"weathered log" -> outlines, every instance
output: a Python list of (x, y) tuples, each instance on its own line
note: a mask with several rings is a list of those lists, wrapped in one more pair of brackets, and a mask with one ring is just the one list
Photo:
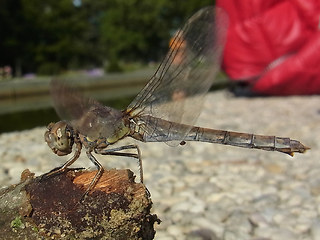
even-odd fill
[(75, 239), (153, 239), (155, 234), (154, 227), (155, 222), (160, 222), (156, 215), (149, 214), (152, 204), (149, 193), (144, 185), (140, 183), (135, 183), (133, 173), (129, 170), (110, 170), (105, 172), (93, 190), (80, 202), (81, 198), (96, 172), (78, 171), (71, 170), (67, 172), (41, 181), (28, 171), (23, 172), (21, 183), (0, 191), (0, 231), (3, 239)]

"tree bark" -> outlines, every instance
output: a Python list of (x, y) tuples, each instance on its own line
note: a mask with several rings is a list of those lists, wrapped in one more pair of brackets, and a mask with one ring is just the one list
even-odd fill
[(149, 214), (152, 204), (149, 193), (145, 186), (140, 183), (135, 183), (133, 173), (129, 170), (113, 170), (105, 171), (94, 189), (84, 199), (80, 201), (87, 187), (90, 183), (96, 172), (79, 171), (71, 170), (67, 172), (41, 181), (26, 169), (22, 174), (22, 179), (20, 183), (0, 191), (0, 231), (3, 239), (75, 239), (140, 239), (145, 240), (153, 239), (155, 234), (154, 227), (155, 222), (161, 223), (156, 215)]

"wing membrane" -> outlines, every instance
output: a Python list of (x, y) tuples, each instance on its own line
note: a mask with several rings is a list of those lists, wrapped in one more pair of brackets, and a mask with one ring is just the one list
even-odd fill
[[(207, 7), (200, 10), (189, 19), (182, 29), (177, 32), (170, 46), (170, 49), (155, 73), (147, 84), (128, 107), (128, 111), (134, 116), (149, 115), (171, 121), (186, 124), (193, 125), (198, 117), (202, 108), (203, 98), (211, 86), (220, 67), (221, 57), (224, 45), (227, 27), (227, 17), (222, 9), (211, 7)], [(180, 131), (181, 141), (188, 132), (188, 129)], [(153, 127), (148, 126), (145, 131), (149, 131)]]
[(80, 92), (57, 79), (53, 79), (51, 82), (51, 93), (55, 109), (61, 119), (67, 120), (69, 124), (70, 124), (82, 134), (92, 139), (97, 139), (100, 137), (107, 137), (112, 134), (116, 130), (119, 123), (121, 123), (121, 118), (123, 117), (122, 112), (103, 105), (94, 99), (83, 96)]

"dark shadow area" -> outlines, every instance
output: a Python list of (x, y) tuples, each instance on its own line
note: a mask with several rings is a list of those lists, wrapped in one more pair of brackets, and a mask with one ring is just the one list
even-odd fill
[[(49, 108), (45, 109), (41, 109), (32, 111), (25, 111), (1, 115), (0, 120), (0, 133), (15, 131), (19, 131), (33, 128), (39, 126), (46, 126), (51, 122), (55, 122), (60, 120), (53, 108)], [(129, 104), (133, 97), (125, 97), (127, 98), (116, 99), (112, 100), (102, 101), (103, 104), (119, 109), (123, 109)]]

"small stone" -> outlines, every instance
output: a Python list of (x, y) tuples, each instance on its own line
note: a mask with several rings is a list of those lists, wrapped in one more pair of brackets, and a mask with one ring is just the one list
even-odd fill
[(222, 239), (223, 237), (224, 227), (222, 223), (223, 222), (219, 222), (213, 221), (209, 218), (201, 217), (196, 217), (198, 218), (193, 218), (191, 223), (193, 224), (191, 225), (196, 227), (196, 226), (200, 228), (209, 230), (214, 233), (215, 237), (216, 235), (218, 239)]
[(262, 214), (258, 213), (253, 213), (249, 218), (250, 222), (255, 226), (261, 227), (266, 226), (268, 226), (268, 222)]
[(175, 237), (178, 238), (182, 236), (183, 234), (182, 230), (180, 229), (182, 228), (176, 225), (170, 225), (169, 227), (168, 225), (167, 231), (170, 235)]
[(250, 233), (252, 230), (252, 226), (249, 221), (246, 213), (238, 210), (233, 212), (226, 221), (226, 225), (227, 225), (225, 229), (224, 238), (229, 240), (238, 239), (250, 239)]
[(311, 230), (311, 234), (312, 240), (320, 240), (320, 219), (318, 218), (312, 223)]
[(267, 194), (261, 195), (258, 197), (252, 200), (252, 202), (255, 208), (258, 209), (263, 209), (263, 208), (277, 205), (280, 199), (279, 200), (279, 196), (276, 196), (278, 195), (274, 193), (272, 194)]
[(256, 228), (254, 233), (255, 237), (259, 239), (259, 237), (261, 238), (272, 239), (276, 239), (283, 240), (287, 239), (294, 240), (298, 240), (299, 238), (294, 233), (287, 229), (278, 228), (268, 227), (265, 227), (261, 228)]
[(265, 164), (265, 169), (269, 172), (275, 174), (282, 174), (284, 172), (285, 168), (285, 166), (275, 163), (268, 163), (270, 164)]
[(310, 182), (310, 190), (312, 194), (312, 195), (316, 196), (320, 195), (320, 179), (318, 178), (316, 179), (312, 179)]
[(224, 238), (222, 239), (227, 240), (246, 240), (251, 238), (250, 234), (242, 232), (239, 232), (235, 230), (229, 229), (227, 229), (224, 233)]
[(293, 195), (289, 200), (287, 203), (287, 205), (291, 207), (294, 206), (301, 206), (302, 202), (302, 200), (303, 200), (301, 196), (297, 195)]
[(276, 223), (280, 225), (286, 222), (288, 218), (289, 220), (290, 218), (289, 216), (290, 214), (284, 211), (280, 212), (279, 212), (274, 215), (273, 220)]
[(170, 235), (170, 234), (165, 231), (161, 231), (157, 230), (155, 237), (157, 240), (176, 240), (176, 238), (175, 237)]
[(181, 202), (176, 204), (171, 207), (171, 209), (172, 213), (180, 211), (189, 211), (189, 210), (191, 207), (191, 203), (186, 201), (185, 202)]
[(212, 240), (219, 239), (214, 232), (209, 229), (201, 228), (203, 229), (200, 229), (194, 230), (189, 233), (188, 234), (186, 239), (189, 240)]

